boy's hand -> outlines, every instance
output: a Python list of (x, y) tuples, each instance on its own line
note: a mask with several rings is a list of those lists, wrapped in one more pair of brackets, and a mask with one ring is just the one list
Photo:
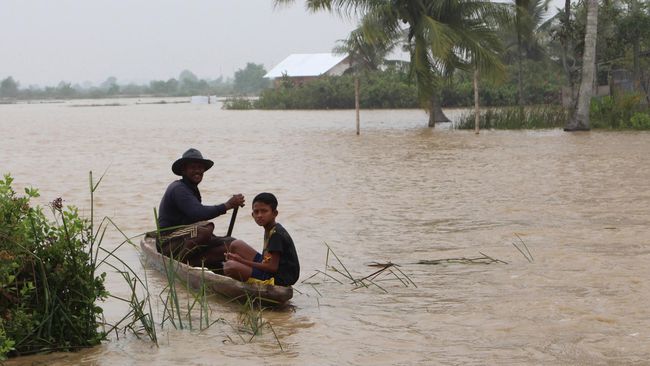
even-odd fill
[(239, 262), (242, 262), (242, 259), (238, 254), (229, 252), (225, 256), (227, 260), (231, 260)]
[(229, 199), (228, 200), (225, 204), (227, 210), (231, 209), (235, 207), (243, 207), (245, 203), (245, 197), (241, 194), (235, 194)]

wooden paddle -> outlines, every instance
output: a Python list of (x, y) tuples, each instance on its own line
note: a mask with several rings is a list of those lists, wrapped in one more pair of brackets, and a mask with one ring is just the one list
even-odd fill
[(233, 211), (230, 222), (226, 237), (227, 236), (230, 237), (232, 233), (234, 226), (235, 221), (239, 206), (235, 206), (233, 209)]

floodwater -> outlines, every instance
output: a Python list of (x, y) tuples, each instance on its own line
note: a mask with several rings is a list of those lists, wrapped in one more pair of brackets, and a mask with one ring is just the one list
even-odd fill
[[(205, 203), (223, 203), (232, 193), (243, 192), (250, 202), (257, 192), (272, 191), (279, 197), (279, 220), (293, 236), (300, 256), (303, 281), (316, 273), (307, 283), (299, 282), (289, 309), (263, 312), (263, 318), (274, 327), (251, 339), (238, 325), (240, 307), (216, 298), (209, 300), (211, 327), (200, 331), (196, 314), (193, 329), (174, 329), (169, 322), (158, 328), (159, 347), (128, 333), (113, 333), (103, 345), (73, 354), (66, 353), (13, 359), (7, 364), (90, 365), (138, 364), (243, 365), (638, 365), (650, 363), (650, 168), (650, 134), (646, 132), (608, 132), (566, 133), (560, 130), (524, 131), (456, 131), (445, 128), (428, 129), (423, 111), (361, 111), (361, 136), (355, 134), (354, 111), (225, 111), (214, 105), (172, 104), (136, 104), (136, 100), (121, 100), (122, 106), (74, 106), (98, 101), (45, 104), (0, 105), (0, 173), (11, 172), (18, 192), (26, 185), (41, 189), (40, 206), (58, 197), (89, 215), (88, 171), (93, 171), (95, 181), (105, 174), (95, 195), (96, 219), (108, 216), (130, 237), (153, 228), (154, 207), (173, 176), (169, 166), (186, 149), (194, 146), (216, 162), (200, 186)], [(347, 281), (337, 282), (324, 275), (328, 245), (356, 279), (376, 271), (371, 262), (392, 262), (418, 286), (406, 286), (394, 276), (383, 276), (377, 285), (357, 289)], [(147, 273), (154, 312), (160, 315), (164, 277), (141, 265), (138, 249), (126, 244), (116, 253), (141, 275)], [(233, 234), (261, 248), (262, 233), (249, 215), (250, 203), (238, 215)], [(118, 297), (129, 293), (121, 277), (108, 268), (107, 288)], [(115, 299), (103, 304), (108, 322), (119, 320), (127, 308)], [(483, 264), (445, 261), (454, 258), (477, 258), (484, 254), (508, 263)], [(102, 245), (111, 250), (123, 240), (118, 231), (110, 228)], [(226, 231), (230, 214), (214, 219), (218, 231)], [(422, 260), (443, 260), (440, 265), (417, 264)], [(328, 264), (344, 269), (330, 254)], [(447, 111), (452, 118), (460, 112)]]

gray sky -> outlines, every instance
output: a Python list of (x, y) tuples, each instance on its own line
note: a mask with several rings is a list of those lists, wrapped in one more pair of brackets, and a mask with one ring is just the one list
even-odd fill
[(89, 81), (98, 84), (110, 76), (117, 77), (118, 83), (139, 82), (177, 78), (181, 70), (188, 69), (201, 78), (230, 77), (249, 62), (261, 64), (268, 70), (291, 53), (309, 53), (330, 52), (338, 39), (344, 39), (356, 25), (356, 21), (343, 19), (328, 13), (307, 13), (302, 0), (297, 0), (294, 5), (275, 9), (271, 0), (14, 0), (0, 0), (0, 80), (12, 76), (23, 88), (32, 84), (55, 85), (62, 80), (74, 83)]
[[(330, 52), (338, 40), (346, 38), (349, 32), (356, 27), (356, 21), (323, 12), (309, 14), (304, 7), (304, 0), (298, 0), (291, 6), (274, 9), (272, 0), (0, 0), (0, 80), (12, 76), (23, 88), (33, 84), (54, 85), (61, 81), (80, 83), (87, 81), (97, 84), (114, 75), (121, 84), (132, 82), (143, 83), (153, 80), (165, 80), (178, 77), (182, 70), (188, 69), (201, 78), (232, 77), (236, 70), (244, 68), (247, 62), (262, 64), (269, 70), (291, 53), (311, 53)], [(553, 4), (560, 4), (562, 0), (554, 0)]]

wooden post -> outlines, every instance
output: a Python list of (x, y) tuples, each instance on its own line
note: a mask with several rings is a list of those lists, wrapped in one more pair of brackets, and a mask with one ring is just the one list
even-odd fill
[(356, 122), (356, 134), (360, 136), (360, 100), (359, 102), (360, 96), (359, 97), (360, 91), (359, 79), (357, 75), (354, 80), (355, 96), (355, 100)]
[(480, 111), (479, 100), (479, 89), (478, 85), (479, 73), (478, 68), (476, 68), (474, 74), (474, 92), (475, 114), (475, 134), (479, 134)]

